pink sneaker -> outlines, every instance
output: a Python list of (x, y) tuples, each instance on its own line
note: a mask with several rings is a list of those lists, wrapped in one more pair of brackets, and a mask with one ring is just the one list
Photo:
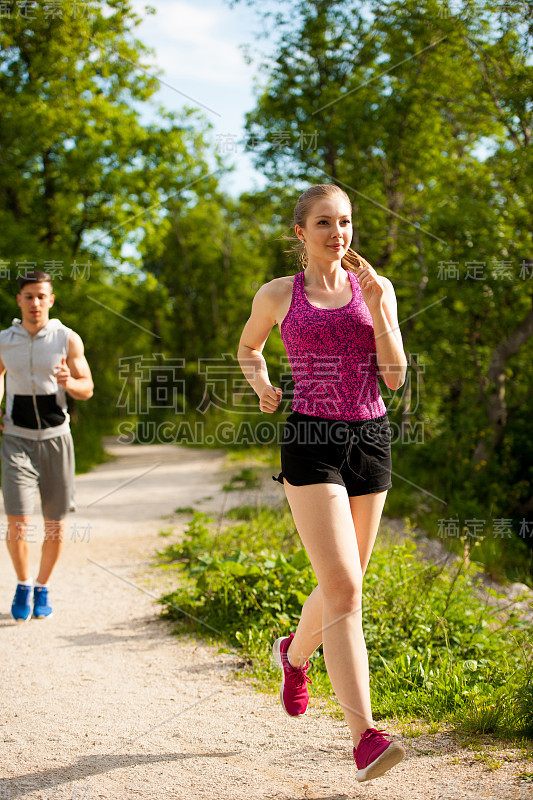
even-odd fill
[(368, 728), (361, 736), (361, 740), (357, 747), (353, 749), (355, 762), (358, 769), (356, 779), (361, 782), (379, 777), (404, 758), (406, 752), (399, 742), (389, 740), (383, 735), (384, 731), (376, 728)]
[(273, 645), (273, 658), (282, 669), (283, 675), (280, 691), (281, 704), (288, 715), (292, 717), (302, 716), (306, 713), (309, 697), (307, 686), (312, 681), (307, 677), (308, 661), (303, 668), (296, 668), (291, 665), (288, 659), (287, 652), (294, 635), (290, 633), (290, 636), (278, 638)]

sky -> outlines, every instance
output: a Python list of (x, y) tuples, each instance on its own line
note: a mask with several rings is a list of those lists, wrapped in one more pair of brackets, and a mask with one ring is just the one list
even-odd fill
[[(149, 4), (157, 12), (152, 16), (145, 11), (147, 4), (144, 0), (133, 0), (133, 8), (144, 20), (135, 30), (136, 37), (155, 51), (153, 56), (141, 63), (150, 71), (150, 67), (161, 70), (159, 92), (152, 98), (169, 110), (178, 111), (186, 106), (199, 108), (214, 127), (212, 134), (214, 145), (225, 157), (226, 161), (235, 165), (235, 171), (221, 182), (222, 188), (235, 196), (244, 191), (262, 188), (265, 182), (261, 174), (254, 169), (250, 155), (244, 152), (244, 114), (254, 108), (253, 80), (257, 70), (255, 66), (246, 64), (240, 45), (253, 44), (260, 21), (259, 13), (242, 2), (232, 9), (222, 0), (152, 0)], [(145, 119), (152, 121), (149, 115), (143, 115)]]

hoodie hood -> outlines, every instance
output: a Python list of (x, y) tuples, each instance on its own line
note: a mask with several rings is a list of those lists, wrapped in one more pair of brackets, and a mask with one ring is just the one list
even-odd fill
[[(62, 324), (59, 319), (55, 318), (49, 319), (48, 323), (35, 334), (33, 338), (39, 337), (57, 331), (64, 326)], [(14, 332), (27, 336), (32, 336), (23, 325), (21, 319), (17, 318), (13, 318), (12, 325)]]

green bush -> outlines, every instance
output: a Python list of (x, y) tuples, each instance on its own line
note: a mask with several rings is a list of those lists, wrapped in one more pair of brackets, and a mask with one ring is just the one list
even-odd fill
[[(498, 611), (478, 597), (474, 576), (476, 568), (458, 559), (451, 565), (422, 562), (412, 541), (392, 546), (378, 538), (364, 582), (363, 623), (369, 658), (374, 717), (423, 716), (432, 720), (461, 720), (471, 731), (482, 724), (475, 713), (489, 715), (490, 707), (507, 703), (514, 711), (492, 723), (492, 730), (531, 733), (533, 691), (526, 625), (513, 615), (505, 622), (498, 618)], [(317, 584), (305, 551), (301, 549), (288, 511), (260, 508), (254, 519), (215, 531), (206, 515), (196, 514), (182, 543), (174, 544), (160, 554), (162, 562), (181, 565), (180, 587), (160, 599), (166, 614), (177, 622), (181, 628), (197, 630), (240, 649), (251, 661), (253, 675), (262, 682), (270, 682), (275, 676), (270, 657), (272, 640), (296, 627), (304, 600)], [(312, 660), (313, 696), (331, 697), (332, 691), (319, 650)]]

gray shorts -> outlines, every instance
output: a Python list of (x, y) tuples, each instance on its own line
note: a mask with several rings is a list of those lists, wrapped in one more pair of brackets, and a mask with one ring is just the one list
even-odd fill
[(8, 516), (21, 516), (32, 515), (35, 503), (35, 494), (38, 487), (40, 492), (43, 517), (48, 520), (57, 521), (64, 519), (69, 511), (74, 511), (74, 448), (71, 432), (64, 435), (41, 441), (37, 441), (9, 435), (3, 435), (0, 448), (2, 471), (2, 489), (5, 511)]

